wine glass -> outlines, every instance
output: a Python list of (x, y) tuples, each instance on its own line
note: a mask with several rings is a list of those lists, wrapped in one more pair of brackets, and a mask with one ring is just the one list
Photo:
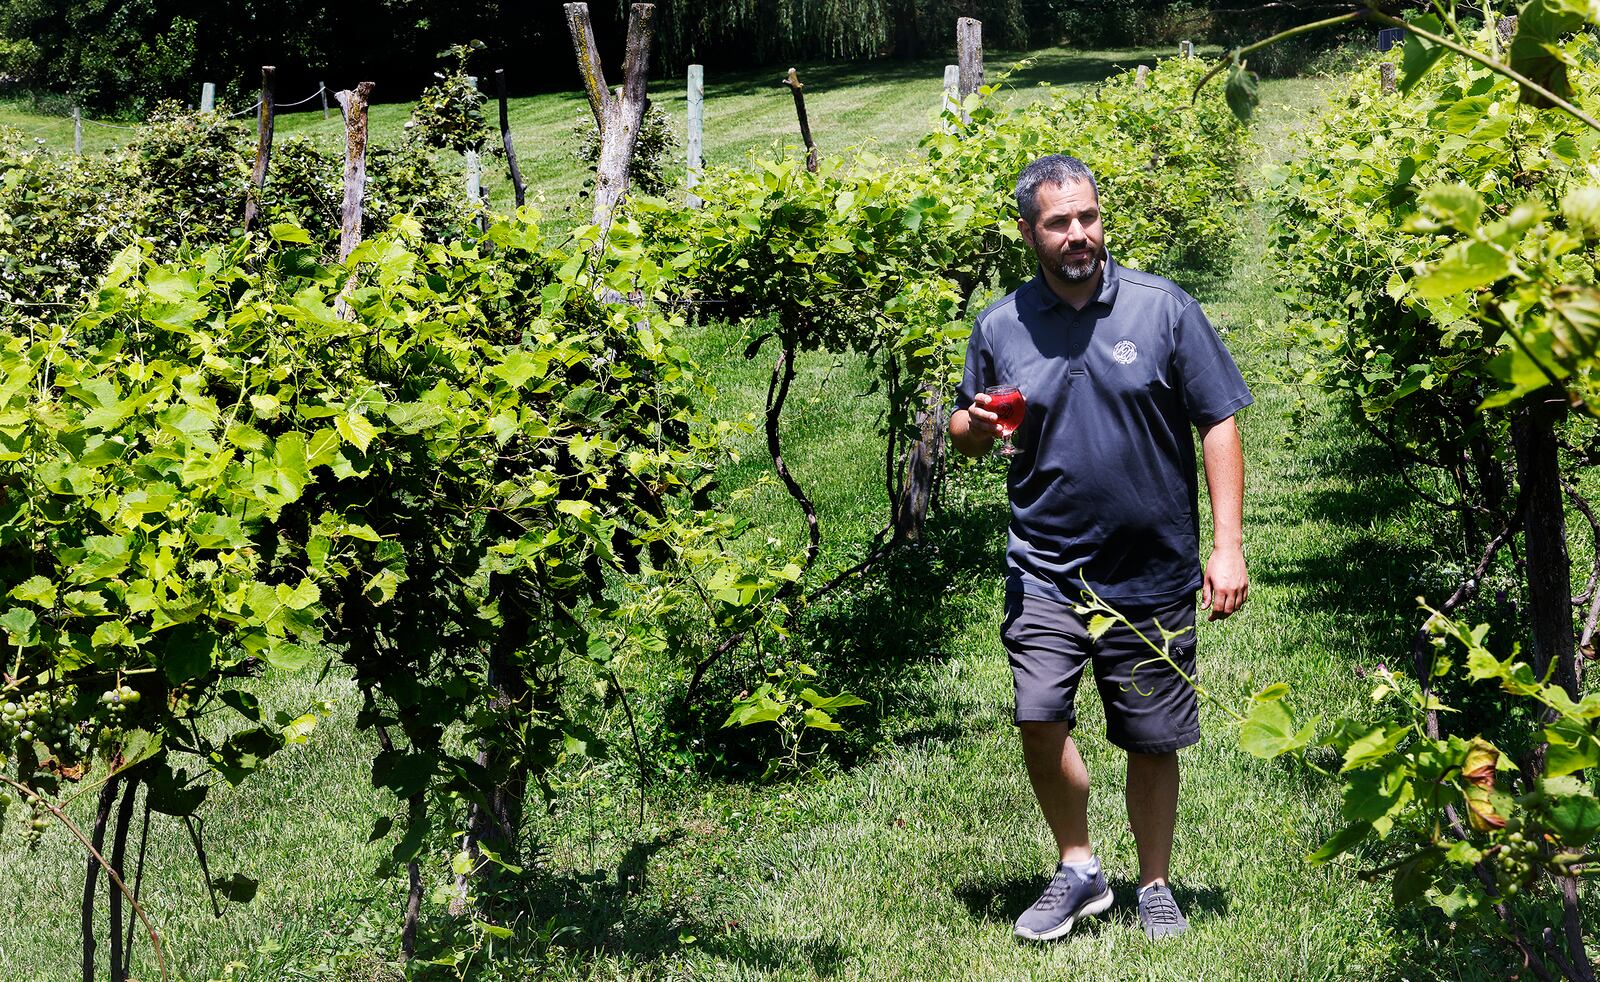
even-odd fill
[(1002, 384), (986, 387), (985, 392), (991, 397), (984, 408), (998, 416), (997, 424), (1002, 432), (1001, 439), (996, 451), (1001, 456), (1009, 458), (1015, 455), (1017, 451), (1010, 438), (1023, 421), (1026, 408), (1026, 401), (1020, 390), (1014, 385)]

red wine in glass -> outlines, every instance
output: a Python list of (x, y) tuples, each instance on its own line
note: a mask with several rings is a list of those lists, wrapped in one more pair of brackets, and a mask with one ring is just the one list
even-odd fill
[(991, 397), (985, 407), (998, 416), (998, 424), (1002, 432), (1002, 438), (997, 452), (1002, 456), (1011, 457), (1017, 452), (1011, 441), (1012, 433), (1023, 423), (1026, 407), (1025, 397), (1015, 385), (997, 385), (986, 388), (985, 392)]

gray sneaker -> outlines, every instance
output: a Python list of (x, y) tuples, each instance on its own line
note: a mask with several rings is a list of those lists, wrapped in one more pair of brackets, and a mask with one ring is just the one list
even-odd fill
[(1038, 900), (1017, 919), (1014, 930), (1016, 937), (1038, 941), (1054, 940), (1067, 934), (1079, 918), (1104, 912), (1112, 905), (1114, 897), (1100, 869), (1088, 877), (1063, 863), (1058, 869)]
[(1157, 883), (1140, 891), (1138, 899), (1138, 914), (1140, 923), (1149, 938), (1157, 939), (1182, 933), (1187, 929), (1187, 921), (1179, 908), (1171, 891), (1167, 885)]

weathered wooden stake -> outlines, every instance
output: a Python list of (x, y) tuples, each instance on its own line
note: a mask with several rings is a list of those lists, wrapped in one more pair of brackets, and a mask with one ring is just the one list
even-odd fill
[[(920, 388), (921, 404), (916, 417), (916, 436), (906, 455), (899, 498), (893, 508), (895, 534), (909, 541), (920, 541), (924, 535), (926, 521), (943, 454), (945, 433), (944, 395), (939, 386), (925, 381)], [(963, 17), (957, 21), (957, 44), (958, 56), (956, 94), (962, 106), (962, 119), (966, 120), (965, 99), (984, 85), (984, 75), (981, 21)]]
[[(367, 141), (368, 137), (367, 108), (370, 94), (375, 86), (373, 82), (365, 81), (358, 84), (354, 90), (340, 90), (335, 96), (343, 114), (346, 126), (346, 143), (343, 199), (341, 209), (341, 231), (339, 259), (342, 264), (361, 241)], [(355, 276), (352, 271), (336, 304), (336, 311), (343, 319), (352, 319), (353, 313), (347, 302), (348, 295), (354, 288)]]
[(686, 186), (688, 190), (686, 201), (690, 208), (699, 208), (703, 202), (692, 190), (698, 185), (703, 163), (704, 93), (704, 67), (696, 64), (687, 67), (687, 167)]
[(985, 80), (981, 22), (973, 18), (964, 17), (957, 20), (957, 47), (959, 76), (958, 87), (958, 97), (963, 106), (962, 118), (965, 122), (968, 118), (965, 108), (965, 98), (977, 92)]
[[(961, 113), (961, 100), (959, 94), (960, 70), (958, 65), (951, 64), (944, 67), (943, 91), (941, 106), (941, 115), (947, 113), (959, 117)], [(949, 134), (955, 131), (955, 124), (947, 122), (944, 126), (944, 131)]]
[(329, 118), (329, 114), (328, 91), (325, 82), (319, 82), (319, 93), (321, 100), (321, 104), (324, 121)]
[(202, 91), (200, 99), (200, 112), (213, 112), (215, 104), (215, 93), (216, 87), (214, 82), (205, 82), (202, 86)]
[(626, 194), (631, 166), (646, 105), (647, 76), (654, 29), (654, 3), (633, 3), (630, 8), (624, 64), (624, 83), (618, 96), (608, 93), (586, 2), (565, 3), (564, 7), (585, 88), (600, 131), (600, 151), (592, 222), (601, 228), (594, 247), (597, 255), (603, 248), (618, 205)]
[(564, 8), (578, 63), (580, 74), (597, 128), (603, 136), (607, 106), (610, 98), (586, 3), (565, 3)]
[(508, 95), (504, 69), (496, 69), (495, 76), (499, 110), (499, 119), (502, 139), (514, 192), (516, 205), (521, 208), (525, 203), (525, 186), (522, 178), (513, 144), (508, 117)]
[(465, 187), (468, 204), (475, 209), (482, 205), (481, 184), (481, 163), (478, 151), (471, 149), (464, 151), (465, 165)]
[(1390, 94), (1397, 92), (1397, 66), (1391, 62), (1383, 62), (1379, 63), (1380, 85), (1381, 93)]
[(73, 111), (74, 129), (74, 153), (80, 157), (83, 152), (83, 144), (81, 110), (75, 106)]
[[(487, 229), (487, 218), (483, 213), (484, 197), (482, 190), (482, 173), (480, 153), (475, 149), (469, 149), (464, 152), (464, 173), (467, 202), (476, 215), (476, 223), (482, 231)], [(468, 76), (467, 80), (474, 93), (478, 91), (478, 76)]]
[(273, 137), (274, 121), (274, 85), (275, 67), (263, 65), (260, 104), (258, 114), (258, 148), (244, 215), (244, 230), (248, 232), (258, 213), (266, 180)]
[(1136, 70), (1136, 88), (1140, 90), (1147, 88), (1150, 71), (1150, 67), (1140, 64)]
[(807, 171), (816, 172), (819, 166), (818, 150), (812, 135), (803, 96), (804, 85), (799, 81), (796, 68), (790, 67), (786, 77), (780, 78), (779, 83), (789, 87), (793, 97), (802, 138), (807, 150)]

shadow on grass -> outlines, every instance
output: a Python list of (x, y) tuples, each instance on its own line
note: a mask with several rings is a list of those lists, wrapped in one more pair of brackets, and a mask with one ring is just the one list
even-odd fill
[[(975, 920), (1011, 925), (1037, 899), (1049, 881), (1045, 875), (1003, 878), (993, 877), (970, 880), (956, 887), (954, 895), (969, 911)], [(1208, 919), (1227, 917), (1229, 909), (1227, 894), (1220, 889), (1208, 886), (1190, 887), (1180, 883), (1173, 886), (1174, 897), (1191, 924)], [(1104, 917), (1086, 919), (1073, 928), (1074, 933), (1098, 931), (1109, 919), (1126, 917), (1137, 918), (1136, 906), (1137, 883), (1128, 877), (1112, 877), (1107, 880), (1115, 895), (1115, 903)]]
[[(677, 843), (683, 836), (682, 830), (632, 842), (614, 870), (597, 868), (589, 872), (556, 872), (536, 864), (500, 882), (501, 922), (516, 925), (514, 939), (465, 978), (506, 978), (498, 963), (551, 964), (565, 960), (589, 966), (601, 955), (638, 968), (693, 948), (719, 959), (760, 971), (799, 972), (807, 977), (828, 978), (836, 974), (851, 952), (837, 942), (814, 938), (773, 937), (749, 933), (735, 921), (711, 923), (693, 916), (675, 902), (653, 898), (648, 888), (650, 862), (660, 851)], [(430, 976), (425, 968), (415, 978), (459, 978), (453, 971)]]
[(1340, 447), (1338, 467), (1349, 483), (1334, 487), (1319, 487), (1263, 504), (1266, 524), (1286, 525), (1309, 519), (1342, 528), (1376, 529), (1377, 534), (1357, 536), (1337, 546), (1323, 542), (1293, 555), (1278, 554), (1251, 567), (1253, 581), (1294, 591), (1301, 607), (1335, 612), (1378, 642), (1374, 650), (1386, 650), (1391, 640), (1404, 648), (1407, 638), (1393, 634), (1396, 614), (1409, 618), (1408, 598), (1417, 592), (1418, 580), (1437, 567), (1440, 554), (1459, 547), (1443, 538), (1448, 534), (1442, 524), (1436, 537), (1383, 535), (1381, 525), (1402, 520), (1422, 506), (1398, 477), (1391, 453), (1379, 446), (1362, 442)]
[[(794, 657), (822, 671), (817, 686), (828, 692), (849, 691), (869, 705), (839, 712), (844, 731), (827, 735), (828, 756), (847, 769), (883, 743), (921, 743), (950, 741), (991, 716), (986, 706), (967, 707), (960, 720), (950, 718), (948, 704), (928, 695), (919, 673), (950, 654), (950, 640), (976, 621), (993, 619), (996, 632), (999, 618), (989, 595), (1000, 579), (1008, 507), (999, 496), (942, 510), (930, 518), (925, 542), (901, 545), (800, 614), (792, 630), (788, 651), (755, 652), (746, 643), (707, 676), (697, 715), (679, 716), (675, 724), (703, 740), (701, 758), (711, 775), (734, 780), (759, 779), (769, 758), (777, 752), (778, 733), (769, 729), (722, 729), (733, 694), (756, 687), (767, 669)], [(806, 745), (815, 750), (822, 741), (812, 735)], [(813, 578), (820, 584), (828, 573), (819, 569)]]
[[(805, 613), (798, 628), (827, 667), (829, 684), (855, 693), (876, 709), (851, 738), (836, 745), (844, 764), (849, 767), (863, 750), (879, 743), (886, 735), (884, 727), (895, 719), (916, 720), (916, 727), (893, 734), (893, 742), (901, 744), (956, 739), (967, 727), (954, 720), (940, 718), (940, 700), (929, 697), (917, 673), (951, 654), (951, 640), (973, 626), (998, 632), (998, 613), (990, 598), (1002, 574), (1008, 506), (1000, 499), (945, 508), (931, 517), (925, 542), (900, 546), (859, 577)], [(972, 707), (968, 722), (987, 715), (983, 707)]]

